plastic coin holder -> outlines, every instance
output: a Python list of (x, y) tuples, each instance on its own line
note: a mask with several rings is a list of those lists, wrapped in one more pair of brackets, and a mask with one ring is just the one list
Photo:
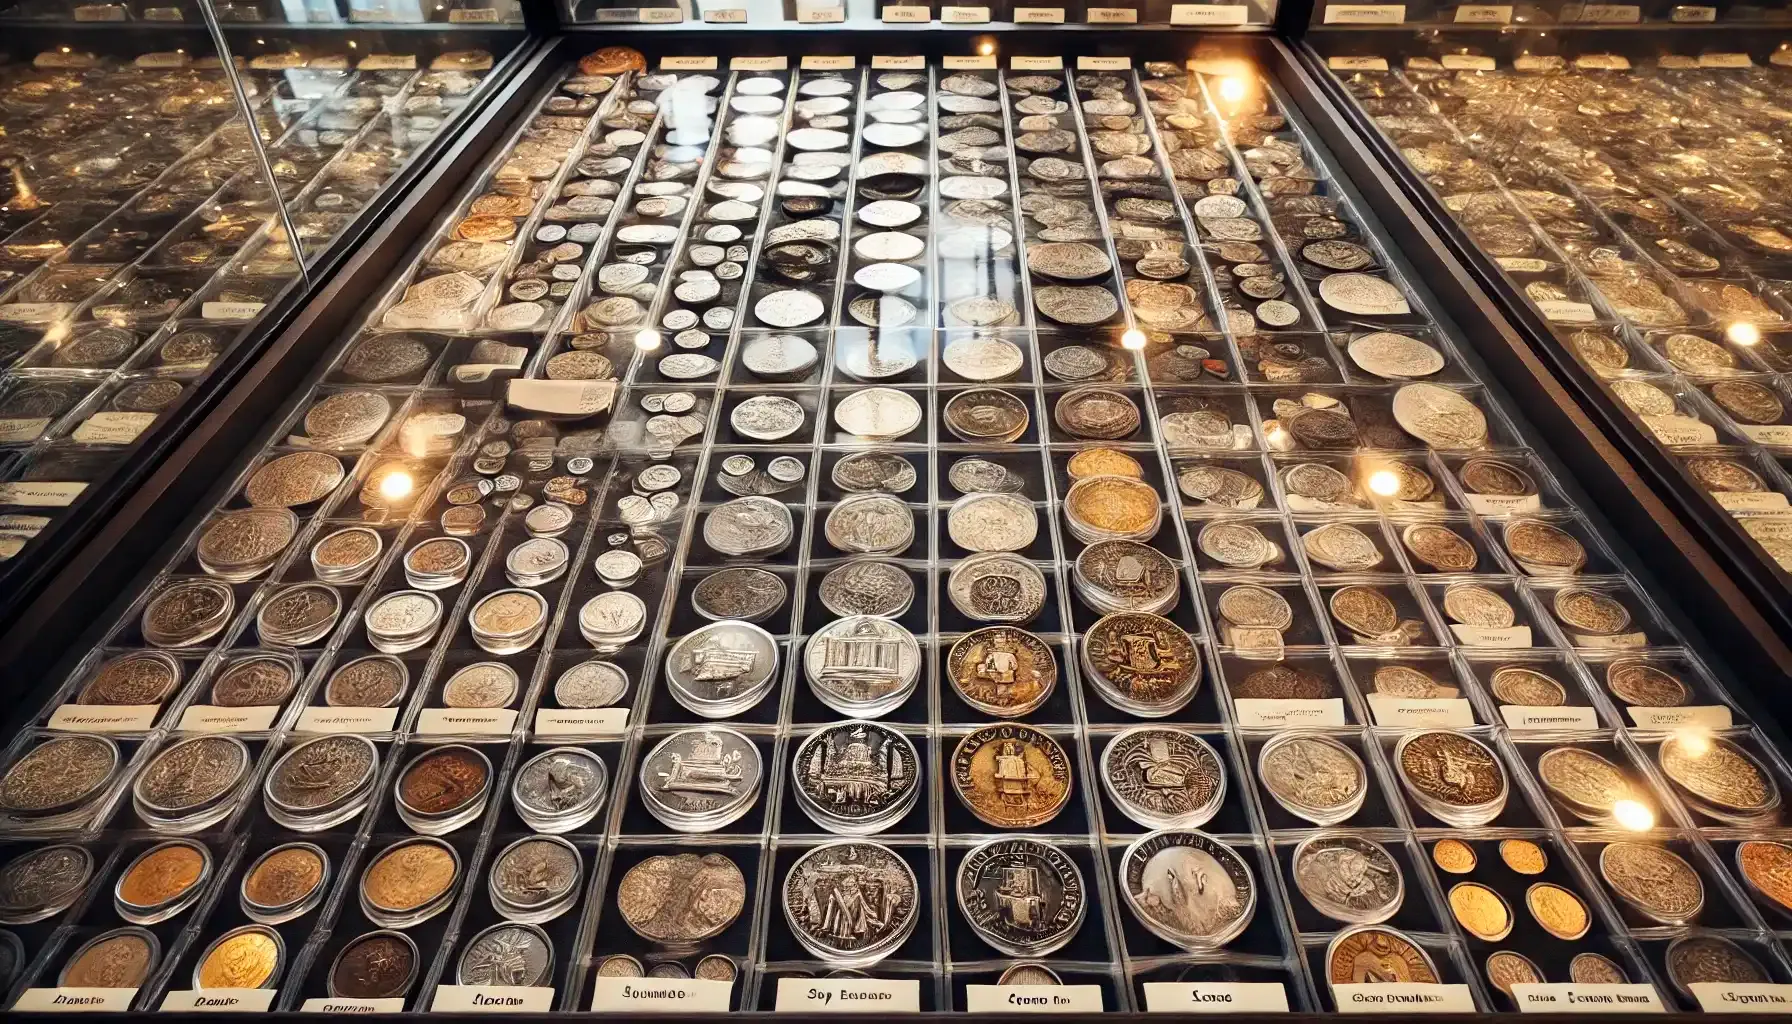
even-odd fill
[(831, 747), (830, 734), (840, 728), (857, 728), (867, 733), (875, 732), (883, 744), (893, 744), (907, 753), (910, 764), (920, 764), (913, 742), (904, 734), (874, 722), (842, 722), (811, 733), (795, 749), (792, 772), (803, 772), (802, 765), (814, 765), (810, 775), (821, 795), (839, 795), (843, 803), (865, 798), (859, 793), (873, 794), (895, 788), (900, 795), (875, 813), (859, 816), (840, 814), (826, 808), (801, 778), (790, 783), (798, 806), (828, 833), (851, 836), (871, 836), (886, 830), (907, 816), (919, 801), (921, 787), (918, 772), (902, 779), (894, 766), (901, 761), (901, 753), (887, 753), (880, 759), (864, 741), (853, 738), (843, 756), (828, 759), (821, 748)]
[[(763, 763), (758, 746), (745, 736), (728, 728), (701, 727), (673, 734), (660, 741), (641, 760), (638, 789), (644, 806), (655, 818), (676, 832), (703, 833), (717, 831), (747, 814), (758, 800), (764, 782)], [(680, 792), (698, 794), (691, 802), (703, 809), (688, 812), (673, 805), (667, 794)]]
[[(190, 907), (203, 895), (212, 879), (214, 863), (210, 849), (203, 843), (174, 840), (146, 848), (121, 872), (113, 890), (113, 906), (120, 919), (139, 925), (154, 925), (178, 915)], [(126, 895), (126, 882), (137, 868), (153, 856), (165, 857), (180, 851), (187, 851), (198, 859), (197, 874), (170, 897), (150, 905), (134, 904)]]
[[(301, 842), (278, 845), (264, 852), (242, 874), (244, 883), (239, 885), (238, 902), (243, 914), (252, 920), (265, 925), (279, 925), (302, 917), (321, 905), (329, 891), (334, 872), (334, 866), (330, 857), (322, 848), (314, 844)], [(317, 881), (294, 899), (278, 904), (257, 903), (251, 896), (247, 881), (255, 876), (258, 869), (275, 856), (290, 856), (296, 853), (315, 857), (322, 867)]]
[[(583, 893), (584, 864), (578, 849), (572, 843), (554, 836), (536, 836), (517, 839), (493, 857), (487, 873), (487, 893), (494, 909), (507, 920), (524, 924), (541, 924), (559, 917), (575, 907)], [(517, 856), (531, 844), (545, 844), (559, 848), (572, 859), (576, 867), (569, 881), (529, 902), (513, 901), (504, 896), (499, 878), (506, 871), (506, 857)], [(538, 877), (531, 880), (531, 885), (546, 886), (545, 879)]]
[[(424, 748), (397, 772), (393, 786), (392, 806), (401, 820), (419, 835), (440, 836), (456, 830), (482, 815), (494, 786), (494, 772), (489, 758), (476, 747), (457, 744)], [(443, 802), (439, 809), (427, 810), (415, 806), (408, 798), (428, 797)], [(463, 786), (468, 771), (477, 771), (478, 783), (470, 790)], [(453, 774), (448, 768), (430, 768), (450, 760), (456, 761)], [(426, 774), (435, 774), (435, 779), (426, 778)]]
[[(194, 990), (204, 991), (207, 987), (204, 983), (204, 974), (214, 955), (220, 955), (227, 943), (241, 941), (244, 936), (257, 936), (272, 943), (274, 950), (272, 962), (266, 965), (265, 974), (258, 984), (245, 986), (241, 985), (226, 986), (232, 988), (275, 988), (282, 981), (287, 961), (287, 951), (284, 939), (278, 930), (259, 924), (249, 924), (232, 929), (217, 937), (196, 960), (191, 979)], [(240, 964), (224, 964), (225, 968), (242, 966)]]
[[(409, 929), (451, 908), (462, 881), (462, 859), (454, 846), (436, 839), (419, 838), (400, 841), (366, 857), (357, 889), (360, 910), (367, 919), (382, 927), (394, 929)], [(380, 905), (367, 891), (368, 872), (374, 869), (382, 859), (406, 848), (424, 843), (442, 852), (434, 856), (438, 861), (443, 853), (448, 857), (452, 870), (452, 878), (442, 891), (423, 901), (403, 906)]]
[[(322, 736), (301, 742), (288, 749), (275, 761), (263, 784), (263, 805), (270, 819), (283, 826), (298, 832), (320, 832), (334, 827), (360, 814), (373, 796), (381, 764), (379, 747), (370, 740), (354, 735)], [(301, 773), (310, 770), (305, 760), (307, 748), (326, 743), (364, 745), (368, 763), (351, 785), (332, 795), (326, 790), (325, 798), (300, 804), (282, 800), (278, 793), (287, 771)], [(310, 787), (302, 777), (294, 780), (301, 792)]]
[[(669, 648), (664, 676), (668, 692), (679, 704), (700, 717), (719, 720), (730, 719), (757, 705), (780, 680), (778, 652), (782, 647), (765, 629), (747, 622), (726, 620), (708, 624), (679, 639)], [(716, 696), (699, 696), (700, 692)]]
[[(152, 830), (180, 834), (198, 832), (228, 817), (237, 807), (237, 796), (253, 777), (254, 754), (243, 741), (231, 736), (196, 736), (180, 740), (158, 750), (147, 763), (132, 786), (132, 805), (137, 814)], [(203, 790), (178, 803), (155, 803), (156, 797), (150, 790), (152, 776), (161, 760), (181, 756), (183, 748), (196, 749), (202, 746), (222, 746), (222, 750), (209, 752), (208, 756), (225, 758), (221, 765), (214, 763), (208, 766), (231, 774), (231, 778), (223, 785), (209, 784), (209, 794)], [(188, 779), (196, 778), (200, 765), (186, 770)]]

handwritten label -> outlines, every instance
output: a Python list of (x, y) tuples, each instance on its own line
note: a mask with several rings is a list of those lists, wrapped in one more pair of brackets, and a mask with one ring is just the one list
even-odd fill
[(1638, 416), (1661, 443), (1669, 445), (1710, 445), (1718, 442), (1715, 428), (1692, 417), (1676, 414), (1661, 415), (1644, 415)]
[(997, 67), (995, 56), (982, 56), (976, 55), (962, 56), (946, 55), (941, 58), (943, 68), (949, 70), (966, 70), (993, 69)]
[(1465, 646), (1507, 648), (1528, 648), (1534, 645), (1530, 626), (1520, 625), (1496, 629), (1451, 623), (1450, 628), (1459, 643)]
[(1520, 1012), (1581, 1012), (1666, 1012), (1665, 1007), (1651, 984), (1520, 983), (1512, 986), (1513, 998)]
[(1446, 728), (1451, 729), (1470, 728), (1476, 724), (1471, 706), (1465, 698), (1408, 698), (1379, 693), (1368, 693), (1367, 698), (1378, 726), (1396, 728)]
[(1387, 60), (1381, 57), (1347, 56), (1335, 56), (1328, 58), (1328, 67), (1332, 70), (1355, 71), (1388, 71), (1389, 67)]
[(417, 731), (421, 734), (508, 734), (513, 730), (518, 712), (514, 709), (469, 709), (427, 708), (422, 711), (418, 721)]
[(1537, 273), (1546, 271), (1550, 265), (1548, 261), (1536, 258), (1520, 257), (1499, 257), (1496, 261), (1501, 268), (1509, 272), (1522, 273)]
[(1739, 425), (1736, 429), (1757, 444), (1773, 446), (1792, 446), (1792, 425), (1780, 424), (1758, 425)]
[[(1631, 64), (1627, 58), (1616, 54), (1595, 54), (1578, 55), (1574, 62), (1576, 67), (1583, 69), (1600, 70), (1630, 70)], [(1633, 22), (1638, 19), (1633, 16), (1629, 20)], [(1628, 10), (1637, 11), (1636, 7), (1632, 7)]]
[(1234, 701), (1240, 725), (1246, 727), (1339, 726), (1346, 725), (1342, 698), (1308, 699), (1277, 699), (1243, 698)]
[(1012, 70), (1043, 71), (1060, 71), (1064, 68), (1062, 58), (1057, 56), (1043, 57), (1017, 57), (1011, 58), (1010, 66)]
[(884, 7), (881, 14), (881, 22), (886, 23), (926, 23), (931, 21), (931, 8), (923, 6), (897, 6), (893, 5)]
[(156, 716), (160, 708), (160, 704), (134, 705), (93, 705), (63, 704), (51, 714), (48, 724), (51, 729), (81, 732), (126, 732), (145, 731), (152, 727)]
[(1496, 69), (1496, 62), (1494, 58), (1486, 56), (1459, 54), (1449, 54), (1441, 57), (1440, 62), (1445, 69), (1450, 70), (1490, 71)]
[(537, 709), (533, 730), (540, 735), (604, 735), (620, 733), (626, 729), (628, 713), (628, 708), (601, 708), (597, 709)]
[(151, 412), (97, 412), (82, 423), (72, 432), (71, 437), (74, 441), (91, 444), (130, 444), (156, 421), (158, 414)]
[(731, 982), (688, 979), (658, 979), (597, 977), (590, 1009), (601, 1012), (729, 1012), (733, 987)]
[(183, 731), (204, 732), (256, 732), (268, 730), (281, 709), (277, 706), (247, 707), (226, 707), (203, 705), (196, 705), (185, 708), (178, 728)]
[(1750, 57), (1747, 53), (1706, 53), (1698, 56), (1698, 66), (1702, 68), (1746, 68), (1754, 66)]
[(941, 22), (952, 24), (963, 24), (986, 23), (990, 21), (990, 7), (943, 6), (941, 10)]
[(1548, 319), (1555, 322), (1572, 323), (1593, 322), (1596, 318), (1596, 312), (1591, 304), (1567, 300), (1540, 300), (1535, 303), (1542, 314)]
[(788, 69), (788, 57), (782, 56), (747, 57), (740, 56), (731, 58), (729, 64), (729, 69), (735, 71), (782, 71)]
[[(1573, 20), (1582, 23), (1633, 24), (1640, 21), (1640, 6), (1619, 4), (1584, 4)], [(1581, 63), (1577, 57), (1576, 64)]]
[(1077, 69), (1087, 71), (1123, 71), (1131, 69), (1131, 57), (1079, 56), (1077, 60)]
[(160, 1007), (160, 1011), (251, 1012), (268, 1012), (277, 990), (271, 989), (222, 988), (201, 990), (175, 990), (167, 993)]
[(300, 1012), (315, 1013), (334, 1013), (357, 1014), (380, 1013), (399, 1013), (405, 1011), (405, 998), (366, 999), (336, 998), (313, 998), (305, 1000), (300, 1008)]
[(1715, 729), (1730, 729), (1734, 724), (1731, 708), (1721, 705), (1666, 707), (1628, 707), (1628, 712), (1638, 729), (1661, 730), (1670, 730), (1688, 727)]
[(121, 5), (84, 5), (73, 9), (74, 20), (78, 22), (122, 22), (128, 20), (128, 10)]
[(1093, 985), (1031, 986), (967, 985), (965, 1011), (973, 1013), (985, 1012), (1032, 1013), (1098, 1013), (1104, 1010), (1101, 987)]
[(499, 22), (499, 12), (494, 8), (471, 8), (453, 10), (449, 11), (449, 23), (454, 24), (494, 24)]
[(1466, 494), (1465, 499), (1470, 509), (1480, 515), (1494, 517), (1539, 511), (1541, 507), (1540, 495), (1498, 495)]
[(1708, 982), (1693, 982), (1687, 986), (1706, 1013), (1765, 1013), (1786, 1014), (1792, 1011), (1792, 985), (1766, 983)]
[(201, 306), (202, 318), (210, 320), (239, 320), (255, 318), (265, 307), (266, 303), (254, 302), (206, 301)]
[(1326, 7), (1324, 22), (1330, 24), (1389, 25), (1404, 24), (1406, 6), (1377, 4), (1369, 5), (1333, 4)]
[(1774, 512), (1787, 510), (1792, 507), (1785, 495), (1777, 492), (1712, 492), (1711, 495), (1718, 505), (1729, 511)]
[(1670, 20), (1675, 23), (1708, 23), (1715, 22), (1717, 14), (1717, 8), (1706, 6), (1676, 6), (1670, 10)]
[(1571, 642), (1577, 647), (1593, 649), (1626, 649), (1647, 646), (1648, 641), (1647, 634), (1640, 632), (1609, 635), (1595, 635), (1569, 634)]
[(371, 54), (361, 60), (358, 66), (358, 70), (414, 70), (417, 65), (416, 57), (412, 54)]
[(920, 70), (925, 68), (925, 58), (921, 56), (879, 56), (873, 55), (871, 65), (873, 69), (902, 70)]
[(60, 1012), (107, 1011), (123, 1012), (129, 1009), (137, 993), (138, 988), (32, 988), (25, 991), (11, 1009), (17, 1011)]
[(1590, 707), (1553, 707), (1502, 705), (1499, 710), (1508, 728), (1517, 731), (1577, 730), (1593, 730), (1599, 728), (1596, 710)]
[(1136, 24), (1138, 20), (1138, 13), (1136, 9), (1128, 8), (1091, 7), (1086, 10), (1086, 24)]
[(23, 481), (0, 483), (0, 505), (13, 505), (29, 507), (67, 507), (88, 487), (87, 482)]
[(1512, 21), (1513, 7), (1509, 5), (1464, 5), (1457, 8), (1453, 22), (1460, 24), (1508, 24)]
[(838, 56), (806, 55), (801, 58), (800, 69), (805, 70), (850, 70), (856, 67), (856, 58), (852, 56)]
[(433, 1012), (545, 1012), (552, 1009), (555, 990), (549, 987), (477, 985), (442, 985), (437, 987), (431, 1006)]
[(839, 5), (828, 5), (812, 7), (799, 7), (797, 21), (802, 24), (842, 23), (845, 19), (844, 7)]
[(48, 427), (52, 421), (49, 417), (30, 417), (26, 418), (0, 418), (0, 443), (28, 443), (40, 436)]
[(1366, 983), (1362, 984), (1333, 984), (1332, 989), (1339, 1013), (1472, 1013), (1476, 1010), (1469, 986), (1460, 984), (1388, 983)]
[(302, 732), (333, 733), (380, 733), (393, 731), (399, 709), (394, 708), (338, 707), (313, 706), (305, 708), (298, 719), (296, 730)]
[(657, 24), (682, 23), (684, 19), (683, 12), (679, 7), (644, 7), (639, 9), (638, 22), (644, 24)]
[(688, 71), (717, 70), (719, 62), (716, 56), (668, 56), (662, 58), (659, 65), (661, 71)]
[(1230, 26), (1247, 24), (1248, 10), (1244, 5), (1228, 4), (1173, 4), (1171, 8), (1171, 24), (1178, 26), (1199, 26), (1203, 25)]
[(779, 979), (775, 1007), (776, 1012), (854, 1013), (859, 1012), (920, 1012), (919, 983), (916, 979), (820, 979), (787, 977)]
[(1145, 982), (1143, 988), (1148, 1012), (1197, 1013), (1266, 1012), (1271, 1013), (1290, 1012), (1284, 985), (1277, 983), (1213, 982)]
[(1013, 11), (1013, 21), (1017, 24), (1063, 24), (1066, 20), (1065, 8), (1057, 8), (1016, 7)]
[(705, 23), (714, 24), (739, 24), (747, 22), (747, 10), (743, 8), (719, 8), (704, 10), (702, 19)]

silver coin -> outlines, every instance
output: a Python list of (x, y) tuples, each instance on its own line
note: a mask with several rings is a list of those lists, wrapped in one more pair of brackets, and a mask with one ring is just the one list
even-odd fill
[(878, 491), (895, 494), (904, 493), (914, 486), (918, 478), (914, 466), (909, 460), (892, 453), (869, 451), (846, 455), (835, 464), (831, 472), (832, 482), (842, 490), (852, 492), (867, 492)]
[(792, 399), (778, 395), (755, 395), (735, 406), (730, 414), (730, 425), (737, 434), (760, 441), (777, 441), (790, 437), (802, 428), (806, 420), (806, 415), (801, 405)]
[(763, 620), (784, 606), (789, 591), (782, 577), (763, 569), (752, 567), (741, 567), (721, 570), (710, 574), (698, 582), (691, 592), (692, 608), (705, 618), (718, 621), (732, 619), (755, 623)]
[[(737, 819), (748, 811), (761, 789), (762, 758), (757, 746), (745, 736), (731, 729), (706, 727), (679, 731), (659, 742), (642, 760), (638, 779), (646, 808), (668, 826), (684, 831), (711, 831)], [(701, 819), (702, 828), (686, 828), (690, 819)]]
[(776, 381), (801, 380), (819, 363), (819, 354), (814, 345), (805, 339), (792, 335), (775, 334), (753, 338), (742, 346), (740, 356), (742, 364), (749, 372), (762, 379)]
[[(571, 899), (582, 876), (582, 860), (576, 847), (564, 840), (545, 836), (527, 836), (511, 843), (494, 858), (488, 878), (488, 887), (494, 906), (502, 905), (513, 919), (527, 915), (530, 920), (550, 919), (571, 908)], [(559, 913), (551, 913), (557, 904)]]
[(948, 483), (962, 494), (969, 494), (977, 492), (1020, 493), (1025, 489), (1025, 481), (1020, 475), (993, 461), (973, 456), (958, 459), (948, 468)]
[(1127, 730), (1111, 739), (1103, 751), (1100, 766), (1102, 786), (1125, 814), (1149, 828), (1197, 828), (1213, 817), (1223, 801), (1227, 783), (1223, 764), (1209, 743), (1194, 733), (1167, 726), (1147, 726)]
[(545, 932), (533, 925), (505, 922), (487, 927), (471, 939), (459, 959), (456, 970), (456, 984), (466, 985), (539, 987), (550, 981), (554, 965), (554, 947)]
[(894, 618), (901, 616), (912, 604), (915, 588), (912, 577), (895, 563), (873, 559), (855, 559), (829, 570), (819, 583), (819, 598), (824, 607), (837, 616), (867, 615)]
[(808, 292), (792, 290), (772, 292), (757, 301), (754, 308), (755, 316), (761, 321), (776, 327), (789, 328), (801, 327), (814, 322), (825, 314), (827, 308), (820, 298)]
[(847, 967), (869, 967), (898, 949), (912, 932), (920, 916), (920, 890), (914, 871), (902, 857), (883, 845), (861, 841), (840, 841), (813, 848), (794, 863), (782, 883), (782, 903), (786, 921), (803, 946), (829, 963)]
[(563, 819), (581, 812), (595, 813), (607, 792), (607, 771), (603, 762), (588, 750), (578, 747), (561, 747), (544, 751), (527, 761), (519, 770), (512, 784), (512, 795), (517, 805), (537, 817)]
[(1001, 838), (977, 846), (967, 854), (956, 872), (956, 894), (960, 911), (977, 936), (997, 951), (1014, 956), (1044, 956), (1062, 948), (1073, 939), (1087, 915), (1087, 896), (1081, 873), (1073, 860), (1057, 847), (1031, 839)]
[(607, 661), (591, 660), (571, 665), (555, 681), (554, 698), (560, 707), (571, 709), (601, 708), (611, 706), (625, 695), (629, 686), (628, 674), (620, 667)]
[(840, 713), (872, 718), (902, 703), (912, 691), (919, 674), (922, 653), (913, 634), (894, 621), (872, 616), (850, 616), (833, 621), (815, 632), (806, 643), (804, 658), (805, 675), (817, 697)]
[(1119, 871), (1122, 895), (1138, 922), (1167, 942), (1192, 951), (1209, 950), (1225, 946), (1248, 925), (1256, 904), (1256, 887), (1252, 873), (1243, 858), (1226, 845), (1201, 832), (1189, 830), (1151, 832), (1126, 848)]
[(1020, 551), (1032, 545), (1037, 533), (1037, 514), (1031, 502), (1022, 497), (1003, 493), (974, 493), (962, 497), (950, 507), (947, 517), (947, 529), (951, 542), (969, 552)]
[(708, 624), (679, 639), (666, 654), (666, 670), (669, 683), (676, 692), (701, 705), (718, 705), (763, 692), (777, 670), (779, 647), (768, 632), (748, 622), (725, 620)]
[(761, 496), (750, 496), (735, 499), (711, 509), (704, 522), (703, 535), (706, 544), (719, 553), (731, 556), (775, 554), (785, 549), (793, 538), (794, 526), (790, 510), (780, 502)]
[(908, 506), (898, 498), (882, 493), (852, 494), (828, 511), (824, 526), (824, 534), (829, 544), (840, 551), (858, 554), (894, 555), (906, 550), (913, 542), (915, 534), (914, 518)]
[(1042, 609), (1046, 591), (1045, 579), (1039, 568), (1025, 558), (1009, 553), (989, 553), (971, 556), (956, 563), (948, 574), (947, 593), (954, 607), (967, 617), (980, 622), (1003, 623), (1024, 623), (1032, 620)]
[(827, 831), (849, 835), (865, 835), (884, 830), (915, 805), (919, 792), (919, 757), (911, 740), (895, 730), (873, 722), (856, 721), (827, 726), (809, 735), (797, 746), (792, 765), (792, 780), (797, 800)]
[(1405, 887), (1400, 867), (1389, 852), (1377, 842), (1355, 835), (1320, 834), (1303, 841), (1292, 854), (1292, 872), (1296, 886), (1317, 911), (1333, 919), (1351, 924), (1375, 924), (1391, 918), (1401, 907)]

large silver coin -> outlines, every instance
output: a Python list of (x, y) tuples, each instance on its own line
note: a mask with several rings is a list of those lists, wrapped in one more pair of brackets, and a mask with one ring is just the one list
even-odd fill
[(1391, 918), (1401, 907), (1404, 890), (1403, 876), (1397, 862), (1381, 844), (1356, 835), (1320, 834), (1303, 841), (1293, 852), (1292, 871), (1296, 885), (1316, 910), (1330, 918), (1350, 924), (1374, 924)]
[(1223, 801), (1227, 784), (1223, 764), (1209, 743), (1194, 733), (1167, 726), (1147, 726), (1127, 730), (1108, 741), (1099, 766), (1103, 788), (1126, 815), (1149, 828), (1197, 828), (1212, 818)]
[(705, 577), (696, 584), (691, 593), (691, 605), (699, 615), (712, 620), (739, 620), (747, 622), (760, 622), (784, 606), (788, 595), (788, 588), (782, 577), (764, 569), (753, 567), (722, 569)]
[(913, 515), (907, 505), (898, 498), (882, 493), (865, 493), (848, 496), (828, 512), (824, 526), (824, 536), (836, 550), (857, 554), (873, 554), (892, 555), (903, 552), (913, 543), (915, 532)]
[(1122, 895), (1138, 921), (1161, 938), (1186, 950), (1201, 951), (1223, 947), (1239, 934), (1250, 921), (1257, 901), (1253, 875), (1243, 858), (1226, 845), (1201, 832), (1189, 830), (1151, 832), (1133, 843), (1125, 852), (1119, 870)]
[(814, 322), (826, 314), (826, 306), (820, 298), (809, 292), (793, 290), (771, 292), (757, 301), (754, 308), (755, 316), (762, 322), (781, 328), (797, 328)]
[(776, 395), (758, 395), (747, 399), (734, 407), (730, 415), (730, 424), (736, 433), (760, 441), (777, 441), (790, 437), (803, 427), (806, 417), (802, 406), (792, 399)]
[(831, 479), (836, 487), (849, 492), (883, 492), (899, 495), (913, 488), (918, 479), (914, 464), (899, 455), (887, 452), (868, 451), (850, 454), (840, 459), (831, 470)]
[(782, 903), (786, 921), (803, 946), (830, 964), (851, 968), (868, 967), (897, 950), (914, 930), (919, 915), (920, 890), (913, 870), (904, 859), (883, 845), (860, 841), (843, 841), (816, 847), (797, 859), (782, 883)]
[(821, 728), (799, 743), (792, 764), (792, 781), (798, 802), (828, 831), (845, 835), (869, 835), (892, 825), (916, 804), (919, 792), (919, 757), (912, 742), (896, 730), (873, 722), (850, 721)]
[(736, 820), (748, 811), (761, 790), (763, 760), (757, 746), (740, 732), (720, 727), (699, 727), (676, 732), (658, 743), (642, 760), (638, 778), (644, 805), (662, 822), (679, 831), (711, 831)]
[(837, 426), (848, 434), (871, 439), (900, 437), (911, 432), (921, 424), (922, 410), (918, 401), (909, 393), (891, 388), (870, 388), (853, 392), (836, 405), (833, 416)]
[(774, 334), (756, 337), (744, 343), (740, 355), (742, 364), (750, 373), (764, 380), (777, 381), (801, 380), (819, 363), (819, 353), (811, 342), (795, 335)]
[(902, 700), (912, 689), (919, 672), (921, 657), (918, 642), (909, 631), (893, 621), (870, 616), (853, 616), (833, 621), (816, 632), (807, 642), (804, 658), (805, 675), (819, 699), (842, 713), (876, 718), (864, 712), (864, 707)]
[(713, 508), (705, 520), (703, 531), (705, 543), (715, 551), (730, 556), (775, 554), (785, 549), (793, 538), (793, 521), (789, 509), (780, 502), (764, 496), (750, 496), (735, 499)]
[(551, 980), (554, 964), (553, 944), (544, 931), (533, 925), (504, 922), (488, 927), (473, 937), (460, 957), (456, 971), (456, 982), (462, 985), (539, 987)]
[(997, 951), (1012, 956), (1045, 956), (1069, 944), (1081, 926), (1087, 914), (1087, 897), (1081, 873), (1072, 859), (1055, 846), (1025, 838), (1001, 838), (979, 845), (967, 854), (956, 872), (956, 894), (960, 911), (978, 937)]
[(666, 668), (669, 683), (694, 700), (703, 703), (725, 702), (761, 688), (777, 670), (778, 648), (775, 640), (764, 629), (743, 621), (718, 621), (705, 626), (679, 639), (667, 653)]
[(909, 573), (893, 562), (870, 559), (856, 559), (833, 568), (823, 577), (819, 585), (819, 598), (824, 608), (838, 616), (868, 615), (889, 618), (899, 617), (909, 609), (914, 598), (915, 586)]

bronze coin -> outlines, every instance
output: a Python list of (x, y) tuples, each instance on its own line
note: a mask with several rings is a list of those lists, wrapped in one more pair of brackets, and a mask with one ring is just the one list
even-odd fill
[(1335, 696), (1335, 690), (1330, 679), (1306, 669), (1284, 664), (1276, 664), (1250, 672), (1241, 680), (1231, 686), (1234, 699), (1321, 699)]
[(241, 882), (241, 894), (248, 903), (258, 907), (279, 908), (292, 906), (309, 896), (324, 880), (329, 864), (316, 848), (302, 844), (294, 844), (270, 851), (254, 864)]
[(155, 651), (134, 651), (103, 663), (82, 689), (75, 703), (86, 705), (141, 705), (158, 704), (168, 696), (179, 682), (182, 673), (180, 662), (170, 655)]
[(489, 779), (490, 769), (488, 762), (469, 747), (449, 746), (426, 752), (411, 762), (400, 777), (398, 797), (408, 808), (425, 815), (443, 815), (464, 807), (484, 793)]
[(1690, 697), (1690, 690), (1680, 679), (1663, 669), (1642, 661), (1626, 659), (1612, 662), (1606, 669), (1605, 677), (1607, 688), (1627, 705), (1649, 707), (1677, 707), (1685, 705)]
[(175, 841), (153, 848), (142, 855), (129, 866), (117, 884), (116, 893), (121, 902), (137, 908), (153, 908), (160, 907), (179, 897), (205, 876), (209, 862), (209, 856), (195, 844), (183, 841)]
[(416, 973), (417, 952), (413, 944), (396, 932), (375, 932), (355, 938), (339, 956), (332, 969), (328, 983), (331, 993), (338, 998), (373, 999), (402, 997), (406, 994)]
[(282, 704), (297, 686), (298, 678), (291, 662), (275, 655), (252, 655), (232, 662), (222, 670), (212, 685), (211, 698), (215, 705), (225, 707), (264, 707)]

